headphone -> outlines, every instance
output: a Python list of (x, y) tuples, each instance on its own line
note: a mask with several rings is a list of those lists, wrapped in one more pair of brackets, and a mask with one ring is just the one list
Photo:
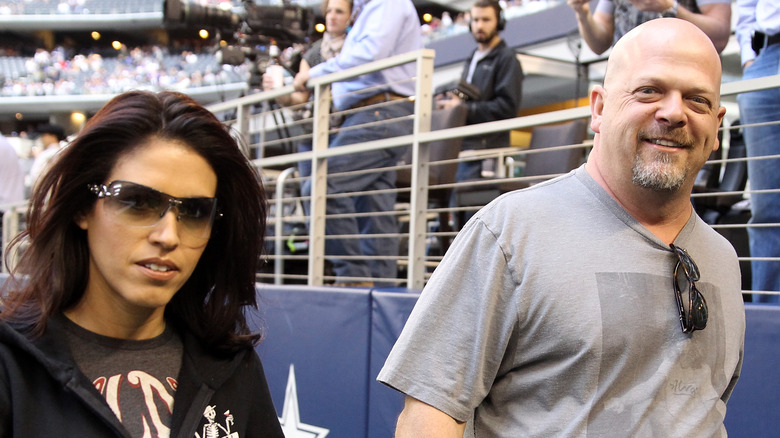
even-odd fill
[[(504, 14), (504, 10), (498, 1), (491, 1), (489, 5), (484, 7), (492, 7), (497, 13), (497, 25), (496, 29), (499, 33), (504, 30), (506, 25), (506, 19)], [(472, 31), (471, 24), (470, 20), (468, 26), (470, 32)], [(480, 7), (484, 6), (477, 6)]]

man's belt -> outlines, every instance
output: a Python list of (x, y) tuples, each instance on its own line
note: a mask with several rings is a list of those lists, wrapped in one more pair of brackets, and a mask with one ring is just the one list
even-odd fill
[(751, 46), (755, 53), (759, 54), (762, 49), (771, 45), (775, 44), (780, 43), (780, 34), (770, 35), (769, 36), (759, 31), (755, 31), (753, 35), (751, 43)]
[(355, 109), (365, 107), (376, 104), (396, 100), (407, 99), (409, 97), (390, 92), (384, 92), (369, 97), (362, 100), (353, 105), (350, 109)]

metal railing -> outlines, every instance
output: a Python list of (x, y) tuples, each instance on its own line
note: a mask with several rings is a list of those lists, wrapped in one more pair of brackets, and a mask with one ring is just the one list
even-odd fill
[[(408, 207), (389, 213), (399, 217), (409, 230), (389, 237), (406, 240), (408, 249), (396, 257), (403, 274), (400, 278), (379, 280), (413, 288), (421, 288), (440, 259), (442, 254), (431, 255), (429, 251), (431, 240), (452, 238), (456, 233), (437, 231), (431, 227), (431, 217), (441, 213), (449, 214), (474, 210), (478, 207), (448, 207), (428, 208), (428, 194), (430, 190), (452, 189), (456, 184), (444, 184), (427, 187), (428, 173), (431, 166), (447, 164), (427, 162), (428, 146), (431, 142), (459, 138), (473, 134), (532, 128), (536, 126), (589, 117), (588, 108), (578, 108), (482, 124), (478, 126), (465, 126), (431, 132), (433, 52), (428, 49), (387, 59), (342, 72), (311, 80), (314, 94), (313, 113), (310, 119), (279, 123), (279, 119), (289, 119), (289, 112), (299, 110), (300, 106), (273, 108), (274, 100), (294, 92), (290, 86), (211, 106), (211, 110), (236, 129), (247, 146), (246, 152), (265, 176), (269, 193), (284, 194), (286, 186), (305, 183), (306, 178), (299, 178), (286, 169), (294, 167), (299, 161), (311, 161), (311, 197), (288, 196), (281, 202), (275, 198), (269, 222), (273, 228), (273, 252), (267, 256), (274, 266), (273, 272), (260, 273), (261, 281), (285, 282), (305, 281), (311, 285), (321, 285), (336, 279), (325, 274), (325, 240), (331, 238), (360, 238), (365, 236), (326, 236), (324, 223), (331, 216), (325, 215), (326, 179), (338, 176), (327, 172), (327, 158), (411, 145), (411, 164), (399, 165), (395, 170), (409, 169), (412, 175), (411, 187), (393, 189), (395, 193), (409, 195)], [(413, 130), (409, 135), (327, 149), (329, 136), (338, 132), (330, 127), (330, 96), (327, 87), (334, 82), (414, 61), (417, 65), (415, 85)], [(286, 243), (301, 237), (282, 233), (287, 220), (283, 212), (294, 210), (293, 204), (310, 202), (310, 215), (303, 217), (308, 223), (308, 255), (286, 254)], [(304, 123), (313, 123), (312, 137), (314, 145), (312, 152), (293, 152), (285, 143), (309, 138), (305, 135), (278, 135)], [(511, 160), (528, 152), (515, 148), (485, 151), (486, 157), (499, 152)], [(307, 274), (285, 272), (285, 262), (308, 264)], [(289, 149), (280, 155), (269, 155), (269, 149)], [(588, 143), (567, 147), (587, 148)], [(456, 161), (463, 161), (480, 157), (463, 157)], [(291, 222), (299, 222), (302, 218), (297, 214)], [(351, 193), (346, 196), (356, 196), (362, 193)]]
[[(311, 81), (315, 91), (314, 113), (311, 120), (315, 125), (313, 137), (317, 146), (310, 152), (291, 152), (276, 156), (261, 157), (257, 152), (285, 141), (295, 141), (301, 137), (280, 138), (250, 147), (249, 154), (256, 157), (255, 164), (262, 170), (288, 166), (293, 168), (298, 161), (311, 160), (314, 177), (312, 183), (321, 182), (319, 192), (313, 191), (310, 199), (297, 195), (289, 196), (279, 204), (303, 202), (312, 202), (311, 215), (303, 218), (310, 223), (308, 238), (310, 245), (308, 255), (284, 255), (278, 250), (286, 246), (279, 244), (301, 236), (278, 234), (285, 219), (282, 208), (275, 208), (276, 216), (269, 218), (276, 228), (274, 251), (268, 258), (274, 261), (274, 273), (261, 276), (262, 281), (304, 281), (312, 285), (320, 285), (334, 279), (323, 273), (325, 255), (323, 242), (329, 238), (324, 232), (326, 194), (324, 190), (324, 179), (330, 177), (325, 169), (328, 158), (352, 153), (384, 149), (410, 143), (413, 149), (412, 164), (399, 166), (398, 170), (410, 168), (413, 174), (412, 188), (396, 188), (397, 193), (409, 193), (409, 207), (396, 209), (395, 214), (408, 219), (408, 231), (397, 236), (408, 240), (408, 250), (400, 254), (398, 260), (407, 269), (404, 277), (397, 279), (397, 284), (413, 288), (421, 288), (440, 259), (442, 254), (430, 255), (428, 244), (432, 239), (451, 238), (457, 231), (440, 232), (435, 229), (437, 215), (441, 213), (455, 214), (459, 212), (477, 210), (479, 206), (444, 207), (428, 208), (428, 191), (455, 188), (457, 183), (427, 186), (427, 172), (433, 166), (447, 164), (426, 161), (427, 145), (435, 141), (460, 138), (470, 135), (513, 130), (529, 130), (536, 126), (558, 123), (590, 117), (590, 112), (586, 106), (476, 125), (430, 131), (430, 93), (426, 91), (419, 77), (415, 79), (418, 93), (415, 97), (415, 128), (412, 135), (327, 150), (327, 137), (336, 131), (328, 129), (329, 96), (325, 87), (330, 83), (401, 63), (404, 57), (363, 66), (357, 71), (348, 71)], [(529, 177), (514, 175), (513, 168), (528, 154), (550, 152), (554, 150), (534, 151), (511, 147), (481, 151), (478, 156), (463, 156), (457, 160), (496, 158), (501, 164), (497, 170), (497, 177), (469, 183), (489, 185), (499, 181), (521, 181)], [(249, 107), (271, 101), (292, 91), (291, 86), (245, 98), (239, 102), (233, 102), (211, 107), (216, 112), (232, 112), (237, 115), (232, 122), (247, 140), (250, 125), (259, 126), (258, 122), (250, 123)], [(723, 83), (722, 94), (725, 99), (747, 91), (780, 86), (780, 77)], [(307, 275), (286, 273), (282, 266), (285, 261), (309, 262)], [(306, 179), (296, 178), (290, 171), (282, 181), (270, 175), (267, 181), (268, 186), (301, 184)], [(431, 55), (423, 51), (413, 55), (405, 55), (405, 60), (418, 62)], [(724, 230), (735, 226), (744, 229), (752, 225), (714, 224), (713, 228)], [(727, 196), (735, 193), (696, 193), (692, 197)], [(560, 146), (560, 148), (590, 148), (590, 141), (581, 144)], [(262, 113), (266, 117), (274, 111), (288, 111), (289, 109), (270, 109), (267, 105)], [(712, 163), (726, 164), (734, 159), (715, 159)], [(740, 260), (746, 263), (757, 259), (743, 255)], [(736, 194), (749, 198), (749, 189)], [(418, 75), (431, 75), (431, 71), (421, 71), (418, 67)], [(737, 128), (740, 126), (725, 126), (723, 130)], [(780, 258), (770, 258), (771, 262), (780, 262)], [(723, 141), (728, 147), (728, 136)], [(300, 221), (302, 217), (298, 216), (293, 220)], [(543, 178), (549, 178), (557, 175), (547, 175)], [(287, 126), (302, 122), (295, 121)], [(764, 291), (771, 294), (777, 291)]]
[[(421, 289), (443, 254), (431, 251), (431, 242), (452, 238), (457, 231), (440, 231), (440, 217), (477, 210), (479, 206), (429, 206), (429, 191), (457, 188), (459, 183), (428, 185), (428, 174), (431, 168), (449, 163), (428, 161), (428, 147), (432, 142), (462, 138), (469, 135), (508, 131), (528, 131), (537, 126), (590, 118), (589, 108), (581, 107), (486, 123), (431, 131), (433, 52), (429, 50), (421, 50), (368, 64), (342, 72), (310, 80), (314, 97), (311, 117), (289, 120), (291, 112), (303, 107), (275, 107), (273, 101), (293, 92), (292, 85), (210, 106), (211, 110), (232, 127), (242, 139), (246, 154), (261, 171), (270, 201), (268, 260), (274, 269), (258, 273), (259, 281), (282, 283), (293, 282), (322, 285), (335, 280), (326, 270), (325, 241), (332, 238), (360, 238), (365, 236), (326, 236), (325, 230), (327, 193), (326, 181), (339, 175), (327, 172), (328, 158), (369, 151), (378, 152), (389, 148), (411, 147), (411, 163), (380, 170), (411, 170), (411, 187), (398, 187), (389, 191), (408, 196), (408, 203), (399, 204), (397, 210), (378, 214), (393, 214), (401, 220), (404, 230), (388, 236), (409, 242), (395, 259), (399, 264), (398, 278), (380, 280), (415, 289)], [(339, 130), (330, 125), (331, 114), (329, 84), (406, 63), (416, 63), (415, 90), (412, 130), (406, 135), (328, 149), (329, 138)], [(529, 154), (550, 152), (557, 148), (538, 151), (512, 147), (486, 150), (476, 156), (465, 154), (453, 161), (492, 158), (500, 162), (496, 178), (486, 178), (471, 185), (524, 180), (528, 176), (516, 176), (514, 170)], [(758, 79), (724, 83), (721, 90), (724, 101), (749, 91), (780, 87), (780, 75)], [(3, 248), (18, 228), (25, 207), (18, 206), (3, 216)], [(749, 226), (780, 227), (780, 224), (714, 223), (712, 227), (724, 233), (734, 230), (744, 232)], [(748, 186), (745, 190), (727, 193), (694, 193), (692, 199), (715, 196), (737, 196), (748, 200), (753, 192)], [(311, 177), (299, 177), (294, 169), (303, 161), (311, 162)], [(780, 256), (759, 259), (744, 253), (739, 255), (742, 263), (755, 261), (780, 262)], [(292, 145), (310, 138), (313, 146), (311, 151), (295, 152)], [(312, 134), (288, 134), (285, 129), (291, 130), (308, 123), (312, 125)], [(708, 163), (721, 165), (749, 159), (717, 158)], [(311, 185), (311, 197), (301, 196), (298, 187), (308, 181)], [(726, 124), (722, 144), (728, 149), (728, 131), (742, 126)], [(290, 223), (302, 224), (307, 234), (301, 235), (301, 228), (290, 233)], [(558, 147), (589, 149), (590, 141), (579, 144)], [(300, 206), (309, 202), (309, 214), (302, 213)], [(780, 291), (751, 291), (779, 295)], [(357, 196), (363, 193), (349, 193), (337, 196)], [(304, 267), (296, 271), (288, 268), (294, 265)], [(544, 175), (533, 179), (553, 177), (557, 175)], [(779, 159), (780, 155), (760, 158)]]
[[(314, 110), (310, 122), (312, 126), (312, 152), (292, 153), (275, 156), (263, 156), (269, 144), (252, 142), (253, 137), (265, 138), (268, 131), (264, 129), (270, 116), (274, 113), (268, 109), (272, 100), (294, 92), (291, 86), (246, 97), (210, 107), (212, 111), (221, 116), (238, 131), (248, 148), (245, 152), (265, 175), (274, 175), (276, 169), (290, 167), (303, 160), (311, 160), (311, 197), (305, 200), (310, 203), (308, 251), (308, 284), (321, 285), (332, 279), (325, 276), (325, 238), (360, 238), (361, 236), (325, 236), (325, 204), (327, 197), (327, 178), (333, 178), (339, 175), (328, 174), (328, 158), (364, 152), (378, 152), (385, 149), (411, 147), (413, 160), (412, 173), (413, 187), (423, 187), (416, 182), (428, 180), (427, 169), (420, 157), (427, 156), (427, 145), (425, 135), (430, 129), (430, 119), (433, 105), (432, 86), (434, 52), (430, 50), (421, 50), (388, 58), (341, 72), (310, 80), (309, 84), (313, 89)], [(410, 99), (414, 104), (414, 115), (411, 121), (412, 129), (409, 134), (363, 143), (328, 149), (329, 138), (335, 131), (330, 129), (330, 84), (362, 75), (409, 63), (416, 63), (416, 76), (408, 80), (414, 81), (415, 93)], [(409, 217), (409, 247), (408, 260), (421, 261), (425, 250), (425, 210), (427, 206), (427, 190), (421, 189), (412, 191), (410, 203), (413, 213)], [(381, 280), (421, 288), (424, 281), (424, 266), (420, 263), (407, 263), (408, 271), (407, 279), (387, 278)], [(277, 253), (269, 257), (276, 265), (292, 258)], [(275, 217), (268, 221), (275, 225), (284, 221), (284, 217)], [(267, 182), (269, 186), (277, 185), (277, 178), (271, 176)], [(345, 116), (353, 109), (332, 114), (336, 116)], [(349, 193), (336, 196), (358, 196), (362, 193)], [(266, 109), (258, 113), (252, 110), (258, 107)], [(275, 144), (294, 139), (278, 139)], [(398, 238), (398, 234), (380, 237)], [(277, 114), (287, 110), (275, 109)], [(400, 215), (396, 212), (378, 213)], [(385, 167), (382, 171), (394, 170)], [(284, 208), (274, 210), (280, 213)], [(357, 277), (356, 281), (365, 280)], [(392, 104), (388, 102), (377, 105)]]
[(8, 273), (7, 265), (14, 266), (19, 254), (12, 254), (7, 252), (6, 249), (12, 238), (22, 230), (24, 226), (24, 220), (27, 208), (27, 203), (23, 202), (0, 205), (0, 210), (2, 229), (0, 236), (0, 273)]

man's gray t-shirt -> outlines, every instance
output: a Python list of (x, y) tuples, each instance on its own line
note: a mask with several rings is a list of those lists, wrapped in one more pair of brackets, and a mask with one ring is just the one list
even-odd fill
[(570, 174), (525, 190), (504, 195), (478, 212), (460, 233), (426, 287), (377, 379), (462, 421), (474, 418), (468, 429), (479, 437), (536, 436), (708, 436), (724, 436), (725, 403), (740, 372), (745, 324), (738, 263), (733, 247), (694, 214), (674, 242), (689, 252), (701, 271), (701, 280), (697, 285), (708, 301), (709, 321), (705, 330), (683, 335), (671, 280), (677, 258), (670, 248), (635, 220), (588, 175), (583, 166)]

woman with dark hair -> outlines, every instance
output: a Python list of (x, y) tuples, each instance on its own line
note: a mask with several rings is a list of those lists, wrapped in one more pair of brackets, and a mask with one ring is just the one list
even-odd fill
[(11, 243), (22, 255), (3, 289), (4, 300), (0, 318), (0, 436), (91, 436), (283, 437), (259, 358), (252, 348), (261, 337), (250, 332), (243, 311), (246, 306), (256, 307), (255, 280), (265, 229), (265, 197), (255, 168), (248, 162), (227, 129), (210, 112), (185, 95), (172, 92), (128, 92), (111, 100), (93, 117), (36, 186), (29, 207), (28, 228)]

